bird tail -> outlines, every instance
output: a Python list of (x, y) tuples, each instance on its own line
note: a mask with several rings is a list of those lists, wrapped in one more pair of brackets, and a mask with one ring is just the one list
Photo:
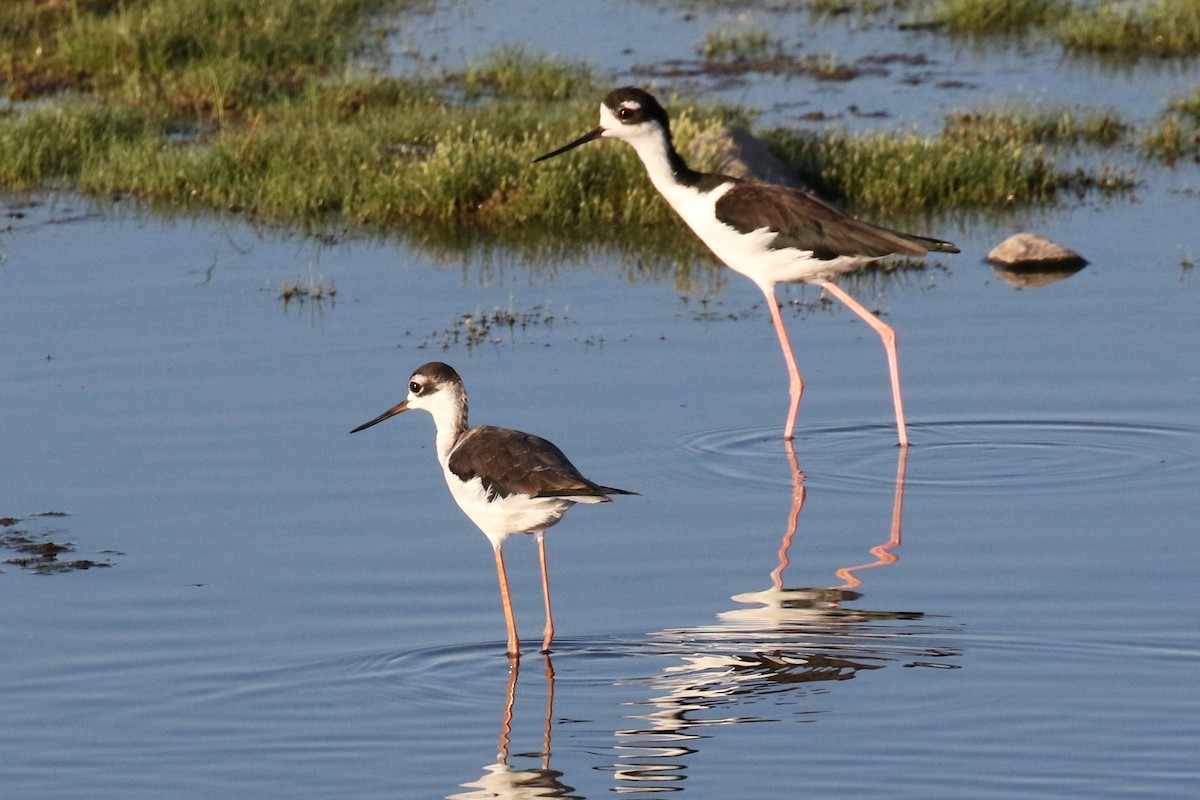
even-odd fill
[(928, 237), (919, 236), (910, 234), (904, 234), (907, 239), (931, 252), (959, 253), (960, 249), (952, 243)]
[(612, 500), (607, 495), (613, 494), (626, 495), (641, 495), (638, 492), (605, 486), (595, 485), (587, 491), (582, 492), (577, 488), (568, 488), (556, 490), (549, 490), (540, 492), (535, 496), (542, 497), (560, 497), (586, 503), (610, 502)]
[(639, 492), (610, 487), (603, 487), (598, 487), (606, 494), (632, 495), (640, 496)]

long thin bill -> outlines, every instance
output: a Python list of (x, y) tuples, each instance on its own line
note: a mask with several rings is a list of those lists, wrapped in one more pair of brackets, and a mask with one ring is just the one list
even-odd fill
[(350, 433), (355, 433), (375, 425), (391, 417), (408, 410), (407, 401), (406, 400), (375, 418), (351, 430)]
[(602, 125), (597, 127), (577, 139), (562, 147), (536, 158), (532, 163), (537, 163), (552, 158), (600, 137), (606, 131)]

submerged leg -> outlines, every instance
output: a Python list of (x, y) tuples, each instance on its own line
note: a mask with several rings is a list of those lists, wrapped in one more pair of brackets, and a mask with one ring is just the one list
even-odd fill
[(541, 532), (535, 534), (538, 548), (541, 572), (542, 585), (544, 598), (546, 623), (544, 628), (543, 653), (549, 653), (554, 633), (554, 629), (551, 606), (549, 585), (544, 538)]
[(836, 297), (861, 318), (880, 335), (887, 355), (900, 445), (905, 448), (909, 443), (907, 434), (901, 394), (895, 331), (863, 306), (850, 295), (830, 280), (819, 284), (827, 291)]
[(789, 387), (790, 405), (783, 438), (787, 440), (792, 440), (795, 421), (803, 390), (803, 382), (796, 364), (779, 308), (779, 303), (775, 296), (773, 287), (761, 287), (766, 297), (768, 309), (780, 343), (787, 367), (789, 378)]
[(511, 659), (519, 658), (519, 645), (509, 589), (501, 547), (495, 544), (494, 550), (503, 607), (507, 628), (508, 636), (507, 653)]

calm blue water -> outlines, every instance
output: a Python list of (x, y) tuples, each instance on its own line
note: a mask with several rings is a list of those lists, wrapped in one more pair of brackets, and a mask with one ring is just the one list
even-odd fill
[[(838, 792), (866, 798), (1191, 797), (1200, 775), (1197, 487), (1200, 470), (1197, 278), (1180, 262), (1200, 252), (1194, 172), (1149, 169), (1136, 201), (1093, 202), (1040, 216), (1035, 227), (1093, 260), (1080, 274), (1039, 289), (1013, 290), (981, 258), (1012, 229), (944, 223), (932, 232), (959, 242), (964, 253), (891, 281), (849, 287), (897, 328), (913, 448), (899, 463), (883, 356), (876, 336), (852, 315), (794, 288), (788, 324), (807, 383), (793, 465), (778, 435), (786, 408), (784, 368), (756, 289), (734, 276), (715, 294), (679, 293), (666, 280), (634, 282), (613, 254), (541, 271), (519, 261), (442, 260), (395, 243), (320, 245), (226, 221), (171, 223), (65, 197), (26, 208), (7, 200), (0, 258), (0, 516), (18, 519), (0, 530), (75, 545), (58, 559), (89, 559), (113, 566), (45, 575), (1, 565), (0, 795), (23, 798), (433, 797), (784, 796)], [(451, 502), (433, 458), (431, 420), (413, 413), (353, 437), (347, 431), (400, 399), (410, 370), (431, 358), (455, 364), (471, 391), (473, 420), (533, 430), (558, 443), (591, 478), (643, 492), (602, 507), (577, 507), (548, 538), (559, 637), (550, 665), (533, 652), (510, 674), (489, 547)], [(534, 546), (523, 539), (506, 547), (519, 624), (531, 651), (542, 621)], [(500, 305), (538, 320), (482, 346), (440, 346), (459, 316)], [(336, 298), (284, 306), (281, 283), (320, 278)]]

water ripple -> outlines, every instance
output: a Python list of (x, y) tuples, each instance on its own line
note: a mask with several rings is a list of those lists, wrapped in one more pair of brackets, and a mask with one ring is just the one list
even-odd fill
[[(906, 486), (936, 491), (1046, 492), (1073, 487), (1100, 488), (1151, 484), (1189, 475), (1200, 462), (1200, 431), (1189, 427), (1072, 420), (969, 420), (909, 425), (912, 442)], [(794, 446), (809, 486), (872, 492), (891, 491), (897, 454), (888, 425), (808, 427)], [(691, 478), (712, 484), (727, 482), (768, 486), (788, 486), (792, 480), (785, 449), (776, 427), (718, 429), (690, 434), (676, 443), (686, 454), (698, 456), (687, 460)]]

